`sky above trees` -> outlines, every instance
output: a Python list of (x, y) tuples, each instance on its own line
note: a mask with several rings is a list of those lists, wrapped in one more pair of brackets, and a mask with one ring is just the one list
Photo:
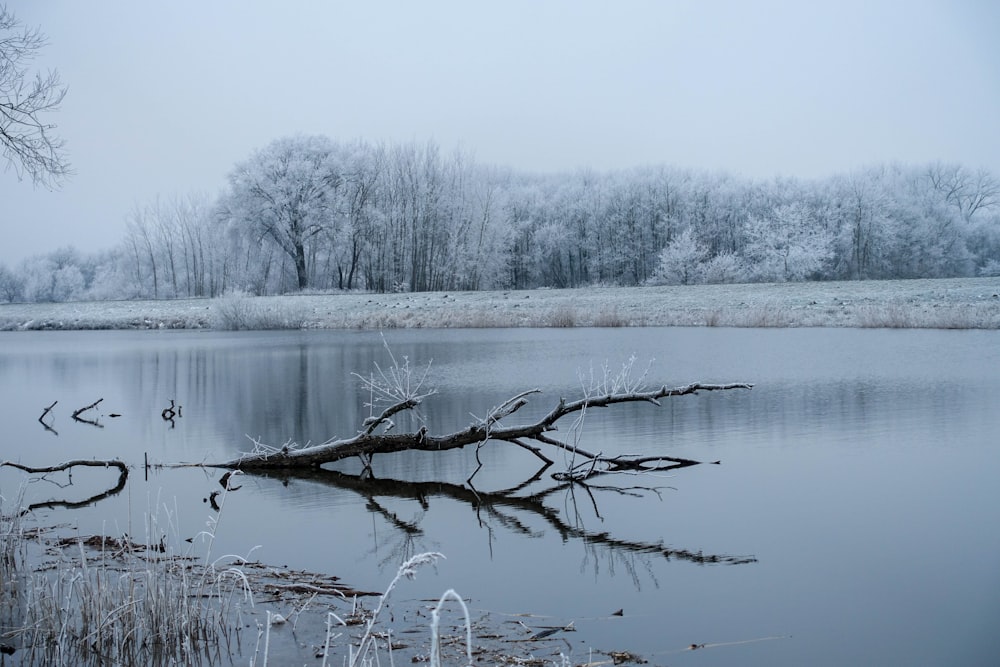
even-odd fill
[(277, 138), (301, 133), (378, 142), (434, 141), (446, 151), (460, 147), (481, 162), (533, 173), (592, 168), (600, 171), (655, 164), (731, 172), (749, 177), (824, 177), (879, 162), (923, 163), (940, 159), (1000, 173), (1000, 43), (1000, 6), (989, 0), (801, 2), (500, 2), (370, 2), (292, 3), (180, 0), (169, 4), (8, 0), (6, 7), (28, 26), (40, 26), (50, 42), (35, 63), (41, 71), (56, 67), (70, 91), (51, 121), (58, 124), (76, 175), (58, 191), (36, 188), (9, 169), (0, 176), (0, 261), (9, 263), (68, 244), (89, 252), (119, 243), (130, 209), (159, 195), (218, 194), (236, 164)]

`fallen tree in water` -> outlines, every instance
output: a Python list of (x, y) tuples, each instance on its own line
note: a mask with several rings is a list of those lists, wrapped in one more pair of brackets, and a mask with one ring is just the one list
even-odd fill
[[(664, 385), (652, 390), (643, 387), (644, 372), (638, 379), (632, 376), (633, 357), (614, 375), (605, 368), (602, 377), (590, 381), (581, 398), (571, 401), (563, 399), (544, 416), (529, 424), (509, 425), (501, 423), (527, 404), (530, 396), (541, 391), (533, 389), (519, 393), (490, 410), (463, 430), (438, 435), (429, 433), (425, 427), (406, 433), (393, 433), (395, 415), (418, 408), (435, 390), (422, 390), (426, 370), (418, 377), (405, 358), (402, 365), (392, 358), (393, 365), (385, 371), (376, 365), (376, 372), (366, 377), (356, 374), (371, 397), (367, 405), (371, 413), (355, 436), (303, 447), (288, 443), (280, 447), (269, 447), (257, 441), (254, 450), (232, 460), (204, 465), (248, 471), (272, 469), (308, 469), (354, 457), (360, 458), (366, 470), (370, 470), (373, 456), (409, 450), (443, 451), (473, 446), (480, 447), (490, 441), (510, 443), (529, 451), (541, 460), (546, 468), (554, 463), (542, 450), (547, 447), (568, 452), (571, 458), (568, 468), (552, 475), (560, 481), (582, 481), (597, 475), (619, 472), (649, 472), (702, 463), (694, 460), (660, 455), (645, 456), (609, 455), (582, 450), (576, 442), (554, 437), (559, 421), (571, 415), (577, 418), (572, 431), (578, 435), (585, 413), (592, 408), (604, 408), (623, 403), (644, 402), (659, 406), (660, 399), (692, 395), (702, 392), (753, 388), (749, 383), (692, 383), (671, 388)], [(481, 469), (481, 463), (469, 480)]]

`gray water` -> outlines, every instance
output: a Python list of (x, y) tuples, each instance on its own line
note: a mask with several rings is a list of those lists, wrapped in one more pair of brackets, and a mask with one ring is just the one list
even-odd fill
[[(543, 391), (507, 423), (524, 423), (548, 411), (562, 396), (573, 398), (605, 364), (615, 371), (632, 356), (650, 386), (708, 382), (753, 382), (754, 390), (711, 393), (589, 412), (579, 446), (604, 453), (661, 454), (712, 462), (659, 475), (599, 479), (591, 489), (561, 487), (547, 475), (565, 466), (564, 458), (523, 492), (501, 495), (534, 475), (539, 461), (523, 449), (495, 443), (479, 452), (485, 468), (473, 479), (478, 501), (465, 481), (476, 467), (475, 451), (376, 456), (373, 471), (380, 484), (358, 485), (354, 476), (242, 477), (219, 519), (215, 553), (245, 554), (266, 563), (338, 575), (357, 589), (382, 590), (406, 556), (431, 549), (448, 557), (396, 591), (397, 595), (430, 599), (453, 587), (476, 609), (550, 616), (540, 626), (574, 621), (578, 632), (567, 635), (575, 663), (588, 660), (588, 649), (630, 650), (657, 664), (770, 665), (993, 665), (1000, 648), (1000, 355), (1000, 332), (945, 331), (672, 329), (393, 331), (384, 335), (398, 361), (407, 358), (437, 391), (419, 411), (430, 432), (458, 431), (510, 396), (532, 387)], [(156, 469), (144, 480), (142, 463), (216, 462), (252, 448), (251, 437), (272, 446), (351, 436), (368, 413), (358, 374), (391, 364), (378, 333), (49, 332), (0, 334), (0, 458), (40, 467), (73, 458), (122, 458), (135, 468), (124, 491), (82, 509), (39, 508), (32, 521), (63, 524), (82, 533), (142, 533), (142, 515), (167, 511), (179, 537), (195, 536), (215, 515), (204, 499), (219, 486), (217, 470)], [(26, 502), (86, 499), (103, 482), (82, 472), (68, 489), (39, 481), (28, 486)], [(99, 398), (94, 425), (74, 422), (69, 414)], [(4, 469), (0, 489), (8, 500), (24, 475)], [(172, 398), (184, 408), (172, 425), (159, 417)], [(51, 402), (58, 401), (45, 429), (36, 419)], [(334, 468), (355, 475), (361, 467), (351, 460)], [(568, 422), (557, 435), (572, 439)]]

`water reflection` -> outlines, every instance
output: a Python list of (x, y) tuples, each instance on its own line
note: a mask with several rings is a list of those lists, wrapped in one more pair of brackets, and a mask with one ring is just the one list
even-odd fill
[[(413, 501), (426, 513), (432, 498), (442, 498), (472, 509), (479, 528), (487, 530), (492, 544), (498, 528), (528, 538), (541, 537), (540, 533), (530, 527), (531, 520), (540, 520), (554, 530), (562, 542), (579, 541), (614, 556), (624, 554), (650, 554), (669, 560), (689, 561), (698, 564), (740, 565), (757, 562), (754, 556), (706, 553), (666, 544), (661, 541), (632, 540), (618, 537), (608, 530), (597, 531), (587, 528), (577, 505), (578, 494), (600, 519), (599, 495), (607, 493), (638, 498), (657, 492), (656, 487), (639, 485), (627, 487), (570, 482), (547, 485), (541, 482), (540, 475), (512, 488), (493, 491), (480, 491), (470, 485), (438, 482), (415, 482), (402, 479), (376, 478), (369, 474), (353, 475), (334, 470), (319, 469), (291, 474), (279, 472), (254, 473), (287, 484), (290, 478), (302, 479), (343, 491), (350, 491), (364, 499), (366, 508), (379, 516), (396, 531), (399, 539), (390, 551), (392, 562), (399, 562), (414, 555), (415, 540), (424, 535), (421, 517), (406, 521), (382, 504), (385, 499)], [(571, 520), (549, 505), (548, 501), (560, 495)]]
[[(625, 405), (588, 414), (580, 446), (590, 451), (723, 461), (675, 470), (671, 479), (617, 476), (614, 484), (570, 486), (551, 479), (550, 472), (569, 465), (562, 457), (539, 478), (534, 455), (509, 445), (484, 448), (485, 465), (472, 487), (465, 483), (478, 463), (470, 451), (376, 455), (369, 479), (354, 460), (308, 477), (243, 476), (224, 508), (218, 551), (240, 554), (259, 544), (261, 560), (349, 577), (365, 590), (381, 589), (405, 555), (429, 549), (447, 554), (440, 577), (416, 582), (406, 595), (436, 597), (448, 587), (473, 594), (490, 609), (594, 616), (625, 607), (613, 628), (589, 627), (585, 636), (594, 646), (621, 645), (650, 656), (669, 647), (779, 635), (793, 640), (711, 653), (714, 664), (989, 664), (1000, 650), (998, 605), (1000, 533), (982, 527), (1000, 525), (994, 470), (1000, 465), (1000, 339), (997, 332), (804, 330), (800, 331), (669, 330), (397, 331), (386, 334), (395, 354), (418, 364), (433, 360), (429, 378), (439, 393), (425, 402), (419, 420), (397, 426), (446, 434), (466, 427), (487, 409), (528, 388), (542, 389), (517, 415), (527, 423), (580, 392), (579, 371), (628, 358), (657, 359), (649, 375), (658, 383), (753, 381), (753, 391), (671, 399), (661, 406)], [(290, 440), (303, 444), (356, 434), (368, 412), (355, 373), (367, 373), (385, 354), (379, 334), (350, 332), (226, 333), (43, 333), (0, 335), (0, 418), (5, 428), (2, 458), (36, 465), (79, 458), (120, 458), (128, 464), (226, 461), (251, 447), (247, 435), (276, 446)], [(205, 498), (220, 487), (217, 470), (163, 469), (148, 481), (132, 474), (121, 492), (71, 514), (81, 532), (97, 532), (141, 515), (144, 498), (169, 499), (182, 536), (195, 535), (214, 514)], [(72, 421), (69, 413), (100, 398), (102, 429)], [(172, 429), (160, 414), (173, 398), (184, 408)], [(945, 559), (929, 543), (963, 551), (962, 559)], [(50, 508), (47, 520), (64, 521), (68, 511)], [(17, 482), (1, 478), (6, 498)], [(58, 403), (39, 425), (38, 416), (57, 399)], [(757, 558), (744, 568), (725, 566)]]
[[(17, 469), (31, 476), (26, 483), (37, 483), (43, 480), (60, 489), (60, 495), (68, 495), (68, 489), (72, 488), (90, 486), (101, 490), (82, 499), (74, 500), (65, 497), (29, 503), (19, 510), (19, 514), (24, 515), (40, 509), (79, 509), (92, 506), (101, 501), (117, 495), (124, 490), (129, 474), (128, 467), (119, 460), (107, 461), (75, 460), (52, 466), (42, 467), (32, 467), (9, 461), (0, 462), (0, 467)], [(73, 480), (73, 471), (78, 468), (83, 469), (115, 468), (118, 472), (117, 482), (106, 488), (102, 487), (102, 480), (91, 481), (85, 478), (81, 485)], [(66, 473), (66, 482), (61, 482), (54, 479), (54, 473)]]

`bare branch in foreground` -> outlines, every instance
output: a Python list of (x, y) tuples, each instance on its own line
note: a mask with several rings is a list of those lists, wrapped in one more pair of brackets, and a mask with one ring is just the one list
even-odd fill
[(527, 404), (527, 396), (539, 390), (530, 390), (507, 400), (484, 419), (480, 419), (463, 430), (443, 435), (431, 435), (424, 428), (412, 433), (373, 433), (373, 425), (384, 424), (387, 415), (419, 407), (424, 396), (407, 395), (373, 419), (366, 420), (364, 430), (349, 438), (332, 440), (318, 445), (301, 448), (287, 445), (279, 449), (258, 447), (256, 451), (224, 462), (201, 465), (250, 471), (259, 469), (312, 468), (351, 457), (360, 457), (368, 461), (375, 454), (385, 454), (407, 450), (442, 451), (483, 443), (488, 440), (508, 442), (527, 449), (545, 461), (549, 460), (530, 441), (567, 450), (589, 461), (590, 468), (587, 474), (564, 478), (578, 480), (597, 474), (626, 471), (637, 472), (661, 469), (665, 464), (675, 468), (677, 464), (692, 465), (699, 462), (663, 456), (637, 458), (622, 456), (607, 457), (583, 451), (577, 447), (552, 438), (547, 434), (557, 430), (557, 422), (568, 415), (594, 408), (609, 407), (616, 404), (634, 402), (647, 402), (660, 406), (659, 399), (691, 395), (704, 391), (722, 391), (736, 389), (751, 389), (753, 385), (746, 383), (713, 384), (694, 383), (674, 388), (663, 387), (650, 391), (633, 391), (586, 397), (572, 402), (562, 400), (546, 415), (532, 424), (505, 426), (499, 422)]
[(123, 490), (128, 476), (128, 469), (125, 463), (117, 459), (107, 460), (77, 460), (66, 461), (59, 465), (43, 467), (32, 467), (9, 461), (0, 462), (0, 467), (11, 467), (32, 474), (46, 474), (63, 471), (68, 471), (71, 480), (73, 467), (89, 467), (118, 468), (119, 476), (115, 485), (99, 493), (79, 501), (56, 500), (41, 502), (32, 504), (23, 509), (21, 513), (25, 514), (35, 509), (42, 508), (76, 508), (88, 506), (98, 501), (116, 494)]
[(0, 467), (12, 467), (29, 473), (38, 474), (42, 474), (68, 470), (74, 467), (114, 467), (118, 468), (120, 472), (127, 474), (127, 467), (125, 463), (117, 459), (107, 460), (80, 460), (78, 459), (65, 462), (59, 465), (44, 467), (30, 467), (19, 463), (8, 461), (0, 462)]

